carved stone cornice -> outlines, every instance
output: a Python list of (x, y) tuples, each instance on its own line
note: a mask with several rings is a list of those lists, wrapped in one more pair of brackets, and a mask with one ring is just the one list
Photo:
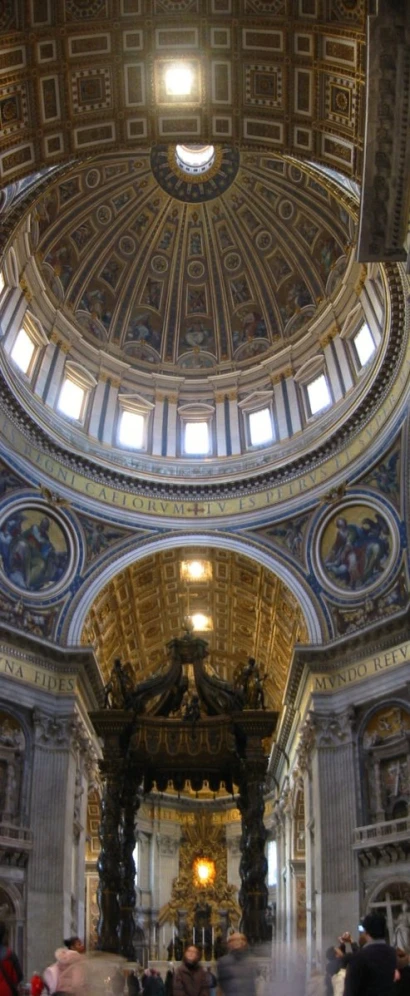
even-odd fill
[(316, 727), (312, 721), (311, 714), (309, 714), (301, 729), (297, 751), (297, 764), (302, 772), (310, 769), (311, 756), (316, 743)]
[(161, 856), (172, 856), (178, 851), (180, 844), (180, 840), (168, 834), (162, 833), (158, 833), (156, 836), (157, 843), (159, 852)]
[(353, 737), (355, 721), (355, 710), (351, 707), (341, 713), (335, 713), (325, 714), (311, 713), (310, 716), (315, 734), (315, 743), (317, 748), (336, 748), (351, 742)]
[(311, 758), (314, 748), (336, 748), (351, 742), (354, 733), (355, 713), (354, 708), (350, 707), (341, 713), (330, 712), (325, 715), (311, 711), (301, 729), (297, 753), (297, 763), (302, 772), (310, 769)]
[(291, 705), (294, 700), (304, 668), (308, 668), (316, 673), (338, 671), (342, 668), (368, 657), (382, 653), (392, 647), (393, 643), (399, 644), (408, 640), (410, 621), (410, 607), (404, 612), (392, 618), (373, 625), (371, 634), (365, 630), (338, 639), (319, 647), (313, 645), (295, 648), (294, 657), (288, 679), (286, 698), (286, 704)]
[(357, 851), (359, 863), (364, 868), (376, 867), (380, 864), (386, 865), (394, 865), (398, 862), (404, 862), (408, 863), (410, 860), (410, 845), (408, 840), (400, 843), (377, 844), (372, 847), (367, 847)]
[(35, 746), (45, 749), (66, 751), (70, 748), (73, 734), (74, 720), (74, 716), (51, 716), (36, 709), (33, 712), (34, 739)]

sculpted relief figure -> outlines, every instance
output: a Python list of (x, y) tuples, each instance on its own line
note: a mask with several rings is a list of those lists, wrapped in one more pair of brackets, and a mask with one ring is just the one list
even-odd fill
[(246, 665), (238, 665), (234, 673), (234, 689), (243, 690), (245, 701), (245, 709), (265, 709), (263, 682), (265, 677), (260, 675), (259, 668), (254, 658), (249, 658)]
[(395, 946), (408, 951), (410, 947), (410, 913), (408, 903), (406, 902), (401, 905), (401, 911), (395, 923)]
[(127, 708), (133, 689), (133, 683), (129, 671), (129, 665), (122, 665), (120, 659), (115, 659), (109, 680), (104, 687), (104, 708)]

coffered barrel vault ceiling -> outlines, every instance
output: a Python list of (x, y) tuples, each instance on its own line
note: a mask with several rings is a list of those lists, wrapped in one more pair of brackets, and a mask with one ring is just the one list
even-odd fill
[[(0, 179), (3, 185), (43, 166), (78, 156), (159, 143), (212, 141), (269, 149), (319, 161), (355, 177), (361, 176), (364, 93), (365, 0), (60, 0), (4, 0), (0, 5), (1, 56), (0, 63)], [(170, 98), (164, 86), (164, 73), (173, 60), (183, 60), (195, 75), (192, 95)]]
[[(308, 642), (307, 628), (299, 606), (289, 589), (270, 571), (247, 558), (229, 551), (200, 547), (167, 551), (145, 558), (121, 572), (99, 593), (86, 620), (82, 637), (84, 644), (93, 644), (103, 676), (107, 681), (115, 656), (130, 662), (137, 680), (142, 680), (166, 664), (166, 644), (172, 637), (183, 635), (184, 616), (199, 612), (211, 616), (213, 629), (201, 635), (209, 642), (210, 654), (208, 661), (219, 677), (232, 680), (235, 667), (253, 655), (266, 675), (265, 689), (268, 707), (279, 709), (295, 642)], [(181, 580), (181, 561), (200, 559), (211, 563), (211, 577), (208, 581), (195, 583)]]

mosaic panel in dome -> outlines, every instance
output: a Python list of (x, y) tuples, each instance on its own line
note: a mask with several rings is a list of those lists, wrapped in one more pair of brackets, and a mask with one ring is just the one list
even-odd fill
[(185, 369), (210, 368), (227, 359), (239, 363), (278, 349), (304, 331), (325, 305), (326, 296), (335, 296), (344, 278), (355, 228), (346, 210), (318, 182), (314, 188), (310, 177), (300, 168), (269, 155), (242, 155), (239, 169), (226, 190), (215, 199), (198, 203), (175, 200), (173, 188), (169, 193), (157, 183), (149, 155), (141, 152), (138, 158), (123, 156), (115, 162), (83, 167), (51, 188), (36, 202), (32, 214), (32, 239), (46, 284), (58, 303), (66, 306), (86, 337), (120, 353), (132, 365), (153, 366), (165, 363)]

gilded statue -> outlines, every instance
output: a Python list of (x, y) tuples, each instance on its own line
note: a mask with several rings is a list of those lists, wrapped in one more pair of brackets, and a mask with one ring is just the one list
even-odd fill
[(238, 665), (234, 673), (234, 686), (236, 690), (244, 692), (244, 709), (265, 709), (265, 704), (263, 682), (265, 676), (260, 674), (259, 668), (254, 658), (250, 657), (246, 665)]

